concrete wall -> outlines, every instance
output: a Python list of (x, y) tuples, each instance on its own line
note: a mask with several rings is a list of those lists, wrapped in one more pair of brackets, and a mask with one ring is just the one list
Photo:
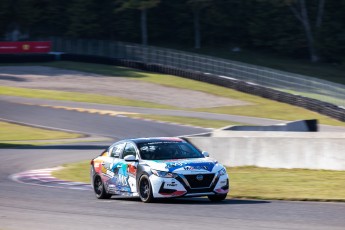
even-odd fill
[(225, 127), (220, 130), (237, 131), (275, 131), (296, 132), (316, 132), (318, 129), (318, 122), (315, 118), (311, 120), (304, 120), (296, 121), (280, 124), (273, 125), (259, 126), (238, 125)]
[(345, 133), (317, 133), (285, 132), (253, 132), (237, 131), (233, 132), (225, 131), (219, 131), (214, 133), (211, 137), (189, 137), (186, 139), (201, 149), (210, 153), (210, 157), (213, 157), (226, 166), (253, 166), (275, 168), (294, 168), (317, 169), (340, 170), (345, 170)]

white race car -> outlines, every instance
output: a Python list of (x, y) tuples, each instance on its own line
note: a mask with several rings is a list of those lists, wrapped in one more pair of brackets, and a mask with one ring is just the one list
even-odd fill
[(207, 196), (212, 201), (221, 201), (225, 199), (229, 190), (229, 180), (225, 167), (216, 161), (208, 157), (208, 153), (199, 151), (196, 147), (182, 139), (178, 138), (139, 138), (119, 141), (113, 144), (99, 156), (95, 158), (91, 161), (91, 181), (97, 198), (101, 199), (105, 199), (109, 198), (113, 195), (130, 196), (139, 196), (143, 202), (152, 202), (156, 198), (193, 197)]

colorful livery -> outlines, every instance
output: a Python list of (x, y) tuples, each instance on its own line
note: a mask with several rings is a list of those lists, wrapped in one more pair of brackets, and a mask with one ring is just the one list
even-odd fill
[(229, 190), (229, 179), (225, 168), (216, 161), (208, 157), (208, 153), (199, 151), (196, 147), (182, 139), (178, 138), (140, 138), (119, 141), (113, 144), (99, 156), (92, 160), (90, 173), (92, 185), (97, 198), (101, 199), (105, 199), (109, 198), (113, 195), (117, 195), (135, 197), (139, 196), (143, 202), (151, 202), (156, 198), (193, 197), (207, 196), (212, 201), (220, 201), (225, 199)]

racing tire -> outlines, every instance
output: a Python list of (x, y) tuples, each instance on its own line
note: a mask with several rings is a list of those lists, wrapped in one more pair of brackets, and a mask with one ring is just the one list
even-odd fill
[(104, 187), (104, 184), (100, 176), (99, 175), (95, 175), (93, 181), (93, 186), (95, 194), (98, 199), (109, 199), (112, 195), (107, 193)]
[(215, 195), (209, 195), (208, 198), (211, 202), (219, 202), (225, 200), (227, 196), (227, 194), (219, 194)]
[(150, 203), (154, 202), (153, 192), (152, 191), (152, 187), (148, 176), (146, 175), (142, 175), (140, 179), (138, 184), (139, 189), (138, 194), (139, 192), (139, 196), (142, 202), (146, 203)]

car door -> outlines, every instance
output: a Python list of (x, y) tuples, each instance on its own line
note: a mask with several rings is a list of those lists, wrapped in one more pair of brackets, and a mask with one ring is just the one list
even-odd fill
[(136, 193), (136, 175), (138, 162), (136, 161), (127, 162), (124, 158), (127, 156), (132, 155), (136, 157), (137, 160), (138, 158), (138, 151), (135, 144), (130, 142), (127, 142), (121, 155), (118, 163), (117, 166), (119, 170), (117, 171), (117, 175), (115, 175), (118, 179), (118, 187), (122, 192), (131, 193), (133, 196), (133, 193)]
[(125, 142), (121, 142), (123, 143), (117, 143), (111, 146), (108, 151), (108, 155), (103, 158), (102, 167), (102, 173), (104, 184), (107, 190), (115, 192), (117, 189), (116, 190), (117, 185), (117, 181), (116, 178), (114, 178), (117, 173), (119, 169), (117, 166), (119, 161), (120, 161), (120, 156), (125, 146)]

